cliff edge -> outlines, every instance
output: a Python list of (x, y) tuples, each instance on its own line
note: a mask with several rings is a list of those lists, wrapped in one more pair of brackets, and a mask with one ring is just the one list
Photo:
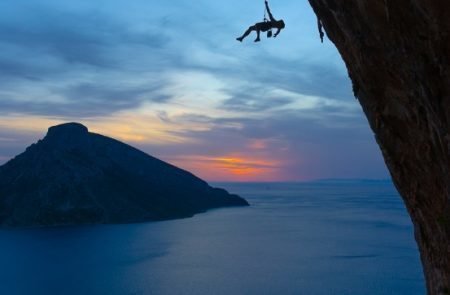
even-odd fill
[(415, 227), (415, 234), (419, 247), (429, 294), (450, 294), (450, 84), (450, 2), (446, 0), (395, 0), (371, 1), (349, 0), (342, 1), (330, 0), (308, 0), (322, 23), (328, 36), (338, 49), (347, 66), (349, 75), (353, 83), (353, 90), (364, 110), (397, 188), (404, 200)]

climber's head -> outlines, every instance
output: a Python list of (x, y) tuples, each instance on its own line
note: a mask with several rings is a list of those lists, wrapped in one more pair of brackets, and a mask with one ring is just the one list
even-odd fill
[(283, 20), (278, 20), (277, 22), (276, 20), (275, 27), (279, 29), (283, 29), (285, 28), (285, 24)]

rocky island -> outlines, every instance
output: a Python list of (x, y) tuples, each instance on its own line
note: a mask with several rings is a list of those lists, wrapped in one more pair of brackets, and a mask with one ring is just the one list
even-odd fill
[(25, 227), (109, 223), (125, 223), (151, 221), (189, 217), (212, 208), (232, 206), (249, 206), (245, 199), (221, 189), (214, 188), (192, 174), (146, 154), (128, 145), (107, 137), (89, 132), (85, 126), (77, 123), (68, 123), (49, 128), (45, 138), (30, 146), (24, 152), (0, 167), (0, 227)]

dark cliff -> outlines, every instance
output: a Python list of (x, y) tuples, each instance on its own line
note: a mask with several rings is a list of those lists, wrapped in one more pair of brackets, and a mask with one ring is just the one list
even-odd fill
[(231, 195), (224, 190), (210, 187), (207, 183), (187, 172), (150, 156), (132, 147), (110, 138), (88, 132), (87, 128), (80, 124), (70, 123), (50, 128), (45, 138), (27, 148), (26, 151), (0, 167), (0, 226), (35, 226), (104, 223), (125, 223), (188, 217), (211, 208), (230, 206), (248, 206), (247, 201), (235, 195)]
[(450, 84), (450, 2), (446, 0), (386, 0), (372, 1), (350, 0), (341, 1), (331, 0), (308, 0), (322, 22), (328, 36), (338, 49), (346, 64), (352, 81), (355, 95), (359, 100), (371, 126), (396, 186), (404, 200), (415, 227), (415, 234), (420, 250), (429, 294), (450, 294)]

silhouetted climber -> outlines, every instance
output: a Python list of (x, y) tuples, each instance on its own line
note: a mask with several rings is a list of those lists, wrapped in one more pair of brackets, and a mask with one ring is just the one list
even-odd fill
[(267, 35), (268, 38), (272, 37), (272, 29), (276, 28), (277, 30), (273, 36), (273, 37), (277, 37), (281, 30), (285, 28), (285, 24), (283, 20), (276, 20), (273, 16), (270, 10), (268, 5), (268, 1), (266, 0), (265, 3), (265, 7), (269, 16), (269, 21), (264, 15), (264, 21), (262, 22), (257, 23), (254, 25), (249, 27), (245, 33), (240, 37), (239, 37), (235, 39), (241, 42), (242, 42), (244, 38), (248, 36), (252, 31), (256, 31), (257, 35), (257, 38), (253, 41), (255, 42), (259, 42), (260, 40), (260, 32), (268, 32)]

